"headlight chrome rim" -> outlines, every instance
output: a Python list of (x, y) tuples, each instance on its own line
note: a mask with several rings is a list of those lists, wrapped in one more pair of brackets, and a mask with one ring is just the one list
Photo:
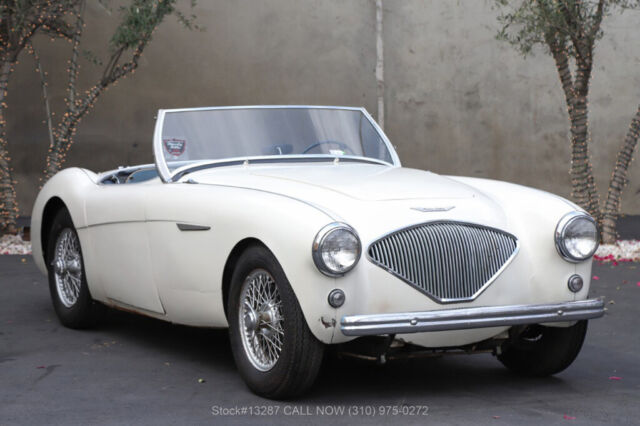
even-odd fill
[[(333, 277), (341, 277), (353, 269), (359, 262), (362, 252), (362, 244), (358, 234), (351, 226), (341, 222), (333, 222), (322, 228), (317, 234), (313, 242), (312, 249), (312, 257), (315, 264), (319, 271), (328, 276)], [(322, 258), (321, 246), (329, 235), (339, 230), (344, 230), (352, 234), (358, 242), (358, 249), (355, 260), (352, 265), (343, 271), (333, 271), (327, 266)]]
[[(556, 228), (555, 235), (555, 243), (557, 251), (563, 259), (572, 263), (577, 263), (585, 261), (591, 258), (595, 253), (599, 246), (598, 235), (598, 227), (596, 221), (587, 213), (579, 211), (574, 211), (568, 213), (561, 218)], [(568, 252), (564, 243), (565, 232), (569, 226), (575, 221), (580, 219), (585, 219), (592, 223), (596, 231), (596, 241), (594, 247), (588, 255), (580, 258), (575, 257)]]

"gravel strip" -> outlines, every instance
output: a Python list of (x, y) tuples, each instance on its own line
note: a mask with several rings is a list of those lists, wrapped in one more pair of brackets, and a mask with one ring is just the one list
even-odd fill
[(24, 241), (21, 236), (17, 235), (5, 235), (0, 238), (0, 255), (26, 255), (31, 254), (31, 241)]
[(606, 244), (600, 245), (594, 257), (595, 260), (602, 262), (627, 262), (640, 261), (640, 240), (619, 240), (614, 244)]

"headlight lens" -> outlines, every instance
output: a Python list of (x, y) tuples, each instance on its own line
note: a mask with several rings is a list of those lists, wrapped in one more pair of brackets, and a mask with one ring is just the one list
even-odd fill
[(329, 276), (340, 276), (351, 270), (357, 263), (361, 254), (361, 246), (359, 238), (355, 230), (346, 224), (335, 222), (326, 226), (319, 231), (313, 243), (312, 252), (314, 262), (320, 271)]
[(563, 217), (558, 224), (556, 231), (556, 245), (559, 252), (566, 260), (573, 262), (583, 261), (593, 256), (598, 247), (598, 233), (596, 224), (592, 217), (585, 213), (581, 212), (571, 212)]

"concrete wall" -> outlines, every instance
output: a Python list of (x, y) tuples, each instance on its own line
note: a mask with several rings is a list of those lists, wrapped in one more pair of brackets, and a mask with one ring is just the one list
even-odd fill
[[(188, 32), (172, 17), (158, 29), (136, 72), (103, 95), (90, 115), (81, 124), (67, 163), (101, 171), (119, 165), (152, 162), (151, 141), (155, 111), (159, 108), (214, 105), (260, 104), (322, 104), (363, 106), (376, 114), (375, 45), (375, 0), (200, 0), (195, 12), (206, 32)], [(386, 130), (405, 165), (441, 173), (477, 176), (508, 180), (568, 196), (570, 192), (568, 126), (562, 93), (552, 60), (542, 53), (523, 59), (510, 46), (495, 40), (496, 13), (490, 0), (384, 0), (384, 21)], [(605, 19), (605, 37), (598, 45), (591, 100), (591, 118), (594, 164), (600, 189), (605, 191), (619, 145), (640, 100), (640, 49), (635, 42), (640, 34), (640, 12), (630, 12)], [(39, 184), (39, 176), (44, 167), (47, 138), (38, 78), (31, 58), (25, 55), (13, 76), (9, 95), (8, 128), (21, 208), (28, 215)], [(69, 43), (41, 38), (35, 43), (50, 74), (50, 90), (55, 110), (61, 111), (66, 82), (65, 68), (69, 50)], [(103, 55), (110, 34), (117, 22), (117, 14), (108, 15), (97, 2), (89, 1), (84, 48)], [(625, 213), (640, 213), (640, 167), (634, 161), (622, 208)], [(81, 72), (82, 87), (87, 87), (99, 77), (100, 68), (84, 62)]]

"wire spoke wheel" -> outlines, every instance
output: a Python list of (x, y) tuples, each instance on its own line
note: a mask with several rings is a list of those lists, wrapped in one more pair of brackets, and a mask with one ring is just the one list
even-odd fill
[(84, 266), (81, 243), (67, 208), (61, 208), (56, 212), (47, 230), (48, 238), (42, 248), (46, 250), (45, 259), (47, 264), (49, 288), (54, 309), (58, 318), (63, 325), (70, 328), (79, 329), (89, 328), (95, 326), (104, 312), (105, 308), (102, 304), (95, 302), (92, 297), (87, 282), (87, 276)]
[(280, 356), (283, 347), (284, 333), (283, 324), (282, 301), (274, 279), (265, 269), (255, 269), (245, 279), (241, 289), (239, 301), (239, 319), (241, 339), (247, 357), (253, 366), (260, 371), (265, 372), (271, 370), (276, 364)]
[(65, 228), (60, 233), (56, 241), (54, 251), (54, 255), (52, 263), (56, 290), (60, 300), (65, 307), (69, 308), (75, 305), (78, 300), (80, 294), (82, 283), (82, 266), (79, 241), (75, 232), (71, 229)]
[(293, 289), (275, 256), (265, 247), (256, 244), (247, 247), (237, 259), (227, 296), (227, 311), (231, 346), (238, 371), (252, 391), (263, 397), (279, 399), (297, 397), (312, 385), (320, 369), (324, 351), (324, 346), (312, 333), (308, 326)]

